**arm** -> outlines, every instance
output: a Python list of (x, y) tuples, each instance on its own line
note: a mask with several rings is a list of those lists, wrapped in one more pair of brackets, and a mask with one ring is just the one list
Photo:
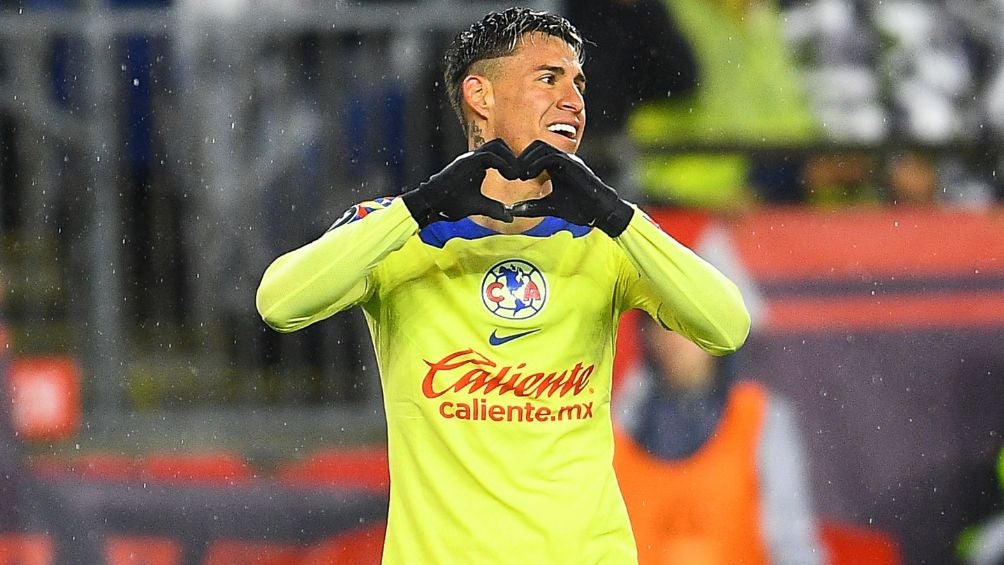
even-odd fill
[(744, 343), (750, 328), (750, 317), (737, 287), (718, 270), (664, 232), (642, 213), (635, 213), (625, 230), (614, 239), (640, 274), (659, 303), (653, 307), (637, 304), (655, 315), (663, 325), (685, 336), (710, 354), (723, 355), (734, 352)]
[(780, 398), (771, 394), (758, 449), (757, 464), (763, 503), (762, 518), (763, 534), (772, 563), (780, 565), (793, 564), (808, 565), (825, 563), (825, 553), (817, 534), (816, 522), (813, 514), (807, 477), (804, 449), (790, 406)]
[(269, 326), (281, 332), (291, 332), (328, 317), (364, 300), (372, 290), (371, 271), (391, 252), (401, 248), (416, 231), (436, 221), (455, 220), (474, 214), (482, 214), (504, 221), (512, 221), (511, 216), (501, 203), (485, 197), (480, 190), (488, 168), (494, 168), (508, 178), (516, 178), (512, 166), (516, 158), (502, 140), (494, 140), (462, 155), (418, 187), (405, 193), (386, 208), (366, 214), (358, 214), (358, 207), (344, 216), (320, 239), (280, 257), (267, 268), (257, 293), (256, 302), (260, 314)]
[(519, 157), (519, 171), (524, 178), (534, 178), (546, 170), (552, 183), (552, 191), (546, 197), (515, 203), (511, 215), (533, 217), (553, 214), (576, 224), (599, 228), (615, 241), (626, 254), (648, 288), (644, 292), (629, 292), (629, 306), (641, 307), (658, 318), (664, 325), (683, 334), (711, 354), (722, 355), (736, 351), (746, 339), (750, 325), (750, 318), (736, 286), (712, 266), (666, 234), (650, 220), (622, 199), (577, 157), (563, 152), (537, 139)]
[(726, 229), (718, 222), (713, 222), (700, 236), (692, 247), (699, 255), (717, 268), (738, 287), (751, 318), (752, 328), (764, 327), (769, 314), (764, 297), (737, 252), (736, 247)]
[(418, 225), (402, 201), (397, 198), (386, 208), (368, 214), (356, 221), (338, 222), (335, 227), (313, 242), (279, 257), (267, 268), (257, 291), (256, 304), (259, 312), (267, 325), (280, 332), (291, 332), (328, 317), (363, 300), (370, 290), (368, 275), (385, 256), (403, 246), (407, 239), (417, 231)]

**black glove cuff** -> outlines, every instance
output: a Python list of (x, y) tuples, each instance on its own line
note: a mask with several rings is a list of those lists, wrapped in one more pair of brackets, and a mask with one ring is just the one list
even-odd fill
[(433, 222), (435, 214), (430, 204), (417, 188), (401, 195), (402, 200), (421, 229)]
[(596, 226), (613, 238), (619, 236), (626, 228), (632, 219), (635, 212), (634, 208), (622, 200), (618, 199), (612, 210), (605, 218), (597, 220)]

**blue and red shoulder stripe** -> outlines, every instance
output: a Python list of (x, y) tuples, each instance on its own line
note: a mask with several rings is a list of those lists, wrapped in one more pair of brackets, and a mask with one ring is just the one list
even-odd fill
[(362, 219), (372, 212), (389, 207), (396, 198), (395, 196), (387, 196), (359, 203), (346, 210), (326, 231), (330, 231), (339, 227)]

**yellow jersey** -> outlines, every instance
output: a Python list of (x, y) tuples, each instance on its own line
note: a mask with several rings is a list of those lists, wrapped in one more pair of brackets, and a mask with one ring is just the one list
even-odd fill
[(365, 311), (378, 361), (386, 413), (391, 486), (384, 563), (569, 563), (635, 563), (637, 558), (630, 525), (612, 465), (613, 435), (610, 414), (612, 360), (619, 316), (628, 309), (639, 307), (716, 355), (731, 352), (743, 344), (750, 320), (736, 286), (638, 212), (622, 235), (613, 240), (601, 231), (549, 217), (526, 233), (501, 235), (470, 220), (434, 223), (421, 230), (400, 199), (387, 198), (358, 205), (319, 239), (278, 258), (265, 272), (256, 301), (265, 322), (279, 331), (293, 331), (357, 304)]

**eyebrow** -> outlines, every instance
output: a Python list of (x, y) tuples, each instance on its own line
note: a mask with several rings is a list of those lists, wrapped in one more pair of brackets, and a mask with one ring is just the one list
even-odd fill
[[(535, 71), (547, 71), (555, 73), (556, 75), (563, 76), (567, 74), (565, 67), (545, 64), (536, 67)], [(584, 87), (587, 82), (585, 75), (580, 71), (574, 78), (574, 81)]]

